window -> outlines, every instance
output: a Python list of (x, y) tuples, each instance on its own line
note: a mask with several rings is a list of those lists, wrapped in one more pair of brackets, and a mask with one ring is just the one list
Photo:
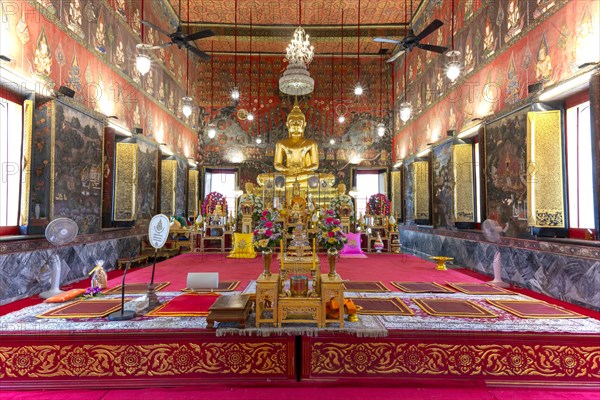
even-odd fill
[(237, 181), (237, 172), (234, 170), (224, 170), (206, 170), (205, 175), (205, 189), (204, 196), (205, 196), (212, 192), (219, 192), (225, 196), (229, 210), (231, 211), (235, 210), (235, 206)]
[(592, 159), (592, 139), (590, 109), (590, 101), (585, 101), (570, 105), (567, 100), (566, 121), (566, 144), (567, 166), (567, 182), (569, 213), (569, 225), (573, 230), (569, 236), (574, 237), (585, 236), (585, 232), (595, 228), (594, 194)]
[(366, 215), (366, 205), (369, 198), (373, 195), (379, 193), (386, 193), (385, 180), (386, 175), (385, 172), (374, 170), (355, 170), (356, 204), (356, 212), (357, 216), (361, 214)]
[(16, 234), (17, 230), (19, 213), (22, 160), (23, 122), (23, 107), (19, 104), (7, 99), (0, 97), (0, 228), (10, 227), (15, 229), (1, 229), (0, 232), (8, 234)]

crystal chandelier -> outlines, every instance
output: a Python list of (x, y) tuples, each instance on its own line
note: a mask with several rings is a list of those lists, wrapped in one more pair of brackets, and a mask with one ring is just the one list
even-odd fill
[(298, 27), (295, 31), (292, 39), (286, 50), (286, 58), (290, 64), (300, 63), (307, 65), (311, 63), (314, 55), (314, 47), (310, 45), (309, 35), (305, 33), (304, 28)]

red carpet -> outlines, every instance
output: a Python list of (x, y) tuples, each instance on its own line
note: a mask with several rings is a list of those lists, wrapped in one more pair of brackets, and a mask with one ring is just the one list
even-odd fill
[(158, 398), (164, 400), (239, 400), (243, 399), (270, 400), (295, 400), (300, 399), (323, 400), (393, 400), (397, 399), (440, 400), (592, 400), (598, 400), (600, 396), (597, 390), (575, 389), (523, 388), (450, 387), (424, 387), (397, 387), (382, 385), (365, 385), (357, 384), (350, 387), (333, 383), (313, 384), (298, 383), (282, 387), (277, 385), (263, 386), (224, 386), (220, 385), (192, 388), (184, 388), (129, 390), (76, 390), (52, 391), (0, 392), (0, 400), (114, 400), (149, 399)]
[[(434, 263), (408, 254), (368, 254), (368, 260), (339, 259), (336, 270), (344, 280), (359, 281), (381, 281), (392, 291), (398, 290), (389, 282), (396, 281), (425, 282), (436, 282), (442, 284), (446, 282), (488, 282), (491, 278), (476, 272), (462, 268), (437, 271)], [(188, 272), (219, 272), (219, 281), (242, 281), (236, 290), (243, 291), (251, 280), (255, 280), (264, 269), (261, 257), (253, 259), (228, 259), (225, 254), (184, 254), (156, 264), (155, 282), (172, 282), (165, 290), (178, 291), (185, 288)], [(511, 287), (509, 290), (542, 300), (593, 318), (600, 319), (600, 313), (522, 288)], [(0, 316), (44, 301), (37, 296), (33, 296), (0, 307)], [(140, 283), (149, 282), (152, 270), (151, 266), (133, 269), (127, 274), (127, 283)], [(123, 270), (108, 271), (110, 288), (121, 284)], [(86, 279), (61, 288), (64, 290), (88, 287), (90, 280)], [(321, 272), (328, 272), (327, 256), (320, 254)], [(271, 266), (272, 273), (279, 267), (276, 256)]]
[[(439, 283), (450, 282), (483, 282), (473, 276), (467, 276), (456, 270), (439, 271), (435, 270), (435, 263), (423, 260), (417, 257), (409, 255), (381, 254), (369, 254), (368, 262), (349, 259), (338, 259), (336, 270), (343, 279), (353, 281), (381, 281), (390, 289), (395, 289), (389, 282), (394, 281), (435, 281)], [(176, 291), (186, 288), (187, 272), (219, 272), (219, 281), (228, 280), (237, 280), (242, 281), (236, 290), (243, 290), (251, 280), (255, 280), (263, 270), (263, 263), (260, 257), (253, 259), (229, 259), (220, 254), (184, 254), (156, 264), (155, 282), (167, 281), (172, 282), (167, 291)], [(127, 283), (148, 282), (152, 271), (151, 266), (133, 272), (127, 276)], [(320, 259), (322, 273), (328, 271), (327, 255), (321, 254)], [(109, 279), (109, 287), (121, 284), (121, 278)], [(275, 259), (270, 267), (274, 273), (279, 264)]]

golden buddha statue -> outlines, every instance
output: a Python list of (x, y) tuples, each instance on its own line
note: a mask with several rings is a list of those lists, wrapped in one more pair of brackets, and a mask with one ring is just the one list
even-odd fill
[[(286, 126), (290, 137), (282, 139), (276, 143), (274, 159), (274, 168), (285, 176), (285, 189), (291, 189), (296, 181), (303, 189), (307, 187), (309, 177), (316, 174), (311, 174), (319, 168), (319, 158), (318, 145), (314, 140), (304, 137), (304, 130), (306, 126), (306, 119), (299, 106), (296, 99), (292, 110), (287, 118)], [(321, 186), (324, 180), (328, 188), (331, 188), (335, 180), (333, 175), (325, 173), (318, 173)], [(268, 179), (273, 179), (271, 174), (265, 174), (258, 175), (257, 181), (260, 186), (264, 185)]]

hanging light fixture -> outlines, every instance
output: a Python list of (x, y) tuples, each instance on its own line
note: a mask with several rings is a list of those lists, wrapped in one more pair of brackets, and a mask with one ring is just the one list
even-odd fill
[(360, 61), (360, 14), (361, 2), (362, 1), (358, 0), (358, 9), (357, 13), (358, 17), (357, 26), (357, 83), (354, 88), (354, 94), (357, 96), (361, 96), (364, 91), (360, 81), (361, 80)]
[[(211, 55), (210, 59), (211, 65), (211, 101), (209, 113), (209, 121), (212, 116), (214, 104), (214, 41), (211, 41)], [(216, 135), (216, 130), (214, 124), (210, 121), (208, 127), (207, 135), (209, 139), (214, 139)]]
[[(192, 115), (193, 109), (193, 98), (189, 96), (189, 48), (186, 51), (186, 95), (182, 99), (182, 112), (186, 118)], [(187, 17), (188, 23), (188, 33), (190, 28), (189, 23), (190, 18), (189, 17), (189, 13), (190, 5), (188, 0), (187, 7), (188, 5), (188, 13)], [(181, 6), (181, 0), (180, 1)]]
[(333, 138), (331, 138), (329, 142), (331, 144), (329, 145), (334, 145), (335, 143), (335, 139)]
[(289, 63), (281, 78), (279, 80), (279, 88), (282, 93), (292, 95), (305, 95), (313, 92), (314, 88), (314, 80), (310, 75), (307, 68), (314, 56), (314, 46), (310, 45), (309, 36), (301, 26), (301, 19), (302, 13), (301, 0), (298, 0), (298, 27), (294, 33), (290, 43), (287, 47), (286, 52), (286, 59)]
[(230, 93), (232, 99), (236, 102), (240, 99), (240, 92), (237, 86), (237, 20), (238, 0), (235, 0), (234, 3), (234, 86)]
[(250, 12), (250, 35), (249, 42), (250, 40), (249, 59), (248, 79), (249, 81), (249, 98), (248, 111), (246, 119), (249, 121), (254, 121), (254, 116), (252, 112), (252, 77), (251, 73), (252, 69), (252, 12)]
[(459, 77), (461, 70), (462, 66), (460, 60), (461, 55), (460, 51), (454, 49), (454, 29), (455, 13), (454, 0), (452, 0), (452, 9), (451, 32), (451, 49), (445, 54), (449, 61), (446, 64), (446, 74), (449, 79), (453, 82)]
[(383, 58), (382, 45), (380, 45), (380, 65), (379, 88), (379, 115), (380, 121), (377, 125), (377, 136), (381, 137), (385, 136), (386, 128), (383, 122), (382, 104), (383, 82), (382, 76), (383, 74)]
[[(410, 118), (412, 113), (412, 108), (411, 104), (407, 100), (407, 88), (408, 84), (407, 79), (407, 55), (408, 51), (404, 51), (404, 96), (403, 101), (400, 105), (400, 109), (399, 110), (400, 114), (400, 118), (403, 122), (407, 122)], [(405, 20), (409, 19), (408, 18), (407, 14), (407, 6), (409, 2), (405, 1)], [(412, 0), (411, 1), (411, 21), (412, 19)]]
[[(146, 54), (141, 52), (136, 55), (135, 64), (138, 71), (142, 76), (148, 73), (151, 67), (151, 58)], [(145, 51), (150, 49), (151, 45), (144, 43), (145, 36), (144, 31), (144, 24), (140, 22), (141, 28), (141, 35), (142, 43), (136, 45), (136, 48), (141, 51)], [(144, 0), (141, 0), (141, 21), (145, 20), (144, 19)]]
[[(338, 112), (338, 122), (342, 125), (346, 120), (345, 115), (344, 96), (342, 88), (343, 67), (344, 63), (344, 37), (343, 33), (344, 21), (344, 11), (342, 8), (341, 17), (341, 49), (340, 72), (339, 74), (340, 78), (340, 110), (342, 110)], [(336, 110), (337, 112), (337, 107)]]
[(407, 100), (407, 88), (408, 84), (407, 79), (407, 51), (404, 54), (404, 101), (400, 105), (400, 118), (403, 122), (407, 122), (411, 117), (412, 112), (412, 108), (411, 104)]

